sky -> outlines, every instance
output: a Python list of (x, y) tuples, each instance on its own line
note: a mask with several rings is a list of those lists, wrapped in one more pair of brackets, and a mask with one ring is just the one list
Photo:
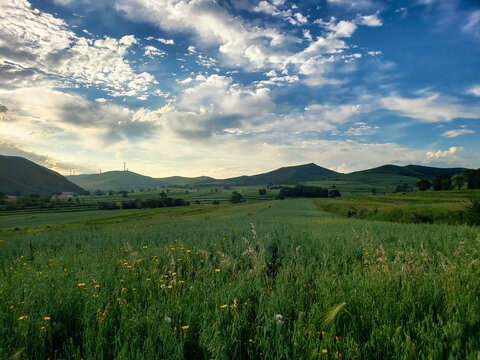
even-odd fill
[(64, 174), (95, 173), (122, 169), (125, 161), (129, 170), (154, 177), (205, 175), (220, 178), (261, 173), (281, 167), (312, 162), (338, 172), (350, 172), (388, 164), (480, 168), (480, 1), (456, 0), (215, 0), (0, 0), (0, 154), (22, 156)]

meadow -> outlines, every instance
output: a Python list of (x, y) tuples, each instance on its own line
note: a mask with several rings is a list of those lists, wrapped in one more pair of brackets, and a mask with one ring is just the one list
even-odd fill
[(200, 205), (178, 208), (82, 212), (81, 218), (62, 221), (63, 214), (44, 214), (33, 219), (3, 217), (0, 227), (0, 358), (57, 359), (240, 359), (244, 358), (287, 359), (385, 359), (478, 359), (480, 351), (480, 232), (478, 228), (459, 225), (404, 224), (353, 219), (327, 212), (310, 199), (250, 201), (240, 204)]

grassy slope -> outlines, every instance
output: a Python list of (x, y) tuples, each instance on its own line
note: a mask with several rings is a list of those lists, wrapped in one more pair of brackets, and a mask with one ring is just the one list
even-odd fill
[[(200, 213), (172, 214), (173, 209), (158, 209), (172, 215), (137, 218), (116, 223), (98, 221), (29, 233), (25, 231), (0, 233), (0, 297), (1, 311), (0, 357), (8, 358), (19, 350), (28, 358), (167, 358), (171, 359), (194, 358), (238, 359), (243, 358), (337, 358), (336, 351), (345, 358), (477, 358), (480, 354), (480, 294), (478, 229), (461, 226), (395, 224), (344, 219), (322, 211), (311, 200), (299, 199), (204, 208)], [(331, 322), (326, 315), (338, 304), (345, 304)]]
[(38, 165), (26, 159), (20, 157), (0, 155), (0, 191), (9, 194), (17, 191), (24, 195), (33, 193), (50, 194), (56, 194), (64, 191), (75, 192), (82, 195), (86, 192), (81, 187), (69, 181), (63, 176), (53, 171)]

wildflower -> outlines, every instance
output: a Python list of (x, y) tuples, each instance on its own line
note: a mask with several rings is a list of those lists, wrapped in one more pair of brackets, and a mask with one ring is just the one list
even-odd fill
[(159, 287), (161, 287), (161, 289), (165, 289), (166, 285), (165, 287), (165, 284), (163, 284)]
[(182, 330), (188, 330), (189, 329), (189, 325), (184, 325), (186, 326), (182, 326)]
[(182, 280), (180, 280), (179, 283), (183, 284), (185, 282)]
[(86, 284), (84, 283), (78, 283), (77, 286), (80, 287), (85, 287)]
[(186, 253), (190, 253), (192, 251), (190, 250), (186, 250)]
[(227, 308), (228, 305), (226, 304), (222, 305), (220, 305), (220, 308), (225, 309), (223, 308)]
[(253, 339), (249, 339), (249, 343), (253, 343)]
[(325, 331), (321, 331), (322, 336), (324, 336), (325, 335)]
[(10, 307), (10, 310), (14, 310), (14, 306), (12, 304)]
[(44, 325), (43, 327), (42, 325), (41, 330), (45, 330), (46, 329)]
[(17, 319), (20, 321), (26, 320), (28, 317), (26, 314), (25, 316), (21, 316)]
[(217, 273), (221, 272), (221, 270), (219, 269), (215, 269), (216, 274)]
[(97, 283), (95, 286), (96, 289), (99, 289), (100, 287), (99, 283), (98, 285)]
[(275, 317), (278, 325), (282, 325), (283, 323), (283, 316), (280, 314), (276, 314), (276, 316)]
[(146, 281), (151, 281), (151, 279), (150, 278), (146, 278)]
[(147, 249), (147, 246), (145, 245), (144, 244), (143, 249)]
[(173, 276), (177, 275), (177, 273), (175, 272), (173, 272), (172, 275)]
[(326, 349), (322, 349), (321, 353), (322, 351), (322, 354), (327, 354), (328, 352), (328, 350)]
[(174, 287), (172, 285), (168, 285), (167, 287), (168, 289), (172, 289)]
[(46, 321), (50, 321), (52, 319), (49, 317), (44, 317), (45, 322)]
[(171, 323), (171, 321), (172, 321), (170, 317), (165, 316), (165, 318), (164, 318), (167, 323)]

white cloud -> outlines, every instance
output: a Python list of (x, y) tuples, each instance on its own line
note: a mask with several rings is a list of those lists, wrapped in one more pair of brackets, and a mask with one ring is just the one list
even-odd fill
[(465, 25), (463, 25), (462, 29), (463, 31), (472, 33), (476, 35), (476, 36), (480, 36), (480, 10), (475, 10), (469, 17)]
[(378, 27), (383, 25), (383, 24), (382, 20), (378, 17), (379, 13), (379, 12), (376, 13), (371, 15), (359, 16), (358, 16), (357, 20), (358, 24), (373, 27)]
[(156, 40), (164, 44), (169, 45), (174, 45), (175, 43), (173, 39), (169, 39), (157, 38)]
[(426, 157), (423, 162), (426, 163), (430, 163), (434, 161), (442, 160), (443, 161), (452, 161), (457, 159), (457, 155), (464, 149), (461, 147), (451, 147), (447, 150), (443, 151), (440, 150), (436, 151), (430, 151), (426, 153)]
[(144, 56), (146, 56), (152, 58), (152, 59), (158, 56), (158, 57), (162, 57), (166, 55), (167, 54), (166, 52), (155, 47), (150, 45), (144, 47), (145, 53), (144, 51)]
[[(137, 95), (148, 90), (151, 85), (157, 82), (151, 74), (144, 72), (139, 74), (135, 72), (124, 57), (129, 53), (130, 48), (138, 42), (133, 35), (128, 35), (118, 39), (107, 37), (95, 40), (75, 35), (68, 27), (64, 21), (46, 13), (33, 9), (27, 1), (23, 0), (8, 3), (1, 3), (0, 8), (0, 46), (5, 50), (0, 53), (0, 63), (12, 63), (20, 68), (27, 68), (38, 77), (50, 77), (56, 81), (60, 80), (69, 86), (81, 85), (86, 86), (94, 86), (102, 89), (114, 96)], [(37, 84), (37, 79), (32, 80)]]
[(428, 122), (439, 122), (450, 121), (455, 118), (474, 118), (478, 117), (478, 109), (474, 109), (457, 104), (450, 99), (446, 98), (442, 99), (439, 94), (433, 94), (429, 96), (417, 98), (405, 98), (394, 95), (387, 97), (381, 99), (381, 102), (386, 109), (399, 112), (401, 115), (414, 118)]
[(469, 89), (467, 93), (475, 96), (479, 96), (480, 98), (480, 85), (476, 85), (474, 86), (470, 89)]
[(472, 130), (466, 129), (456, 129), (454, 130), (450, 130), (443, 133), (442, 136), (450, 138), (457, 137), (463, 135), (471, 134), (476, 133)]

